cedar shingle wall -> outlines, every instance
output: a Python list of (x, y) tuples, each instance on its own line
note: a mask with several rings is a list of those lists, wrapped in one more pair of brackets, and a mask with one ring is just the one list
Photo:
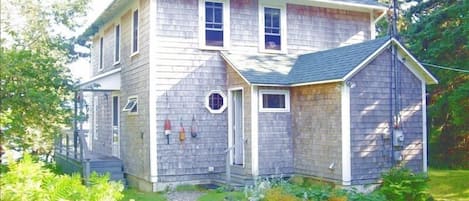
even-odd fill
[[(363, 184), (377, 181), (380, 177), (381, 173), (392, 166), (390, 128), (391, 109), (390, 90), (390, 55), (389, 51), (385, 51), (367, 66), (354, 76), (351, 81), (357, 84), (355, 88), (350, 89), (351, 103), (351, 116), (352, 184)], [(402, 102), (403, 106), (402, 115), (403, 122), (402, 126), (405, 136), (405, 148), (404, 152), (407, 166), (417, 171), (422, 171), (422, 106), (421, 81), (400, 63), (399, 69), (402, 75)]]

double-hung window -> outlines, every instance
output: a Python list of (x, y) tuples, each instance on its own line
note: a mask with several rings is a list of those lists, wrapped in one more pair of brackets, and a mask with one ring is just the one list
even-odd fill
[(259, 7), (259, 33), (260, 43), (259, 41), (260, 50), (270, 52), (268, 51), (279, 52), (286, 52), (286, 12), (285, 5), (281, 5), (267, 6), (261, 3)]
[(135, 9), (132, 14), (132, 38), (131, 45), (132, 43), (131, 51), (132, 49), (131, 53), (134, 54), (138, 53), (138, 48), (139, 27), (139, 13), (138, 9)]
[(225, 0), (215, 0), (211, 1), (199, 0), (199, 13), (202, 17), (199, 23), (200, 29), (200, 43), (201, 47), (216, 48), (221, 48), (226, 47), (229, 40), (229, 1)]
[(120, 62), (120, 43), (121, 33), (121, 29), (119, 24), (118, 23), (115, 27), (115, 39), (114, 56), (114, 63), (116, 64)]
[(264, 10), (264, 18), (265, 22), (264, 27), (265, 35), (264, 39), (265, 49), (281, 50), (281, 26), (280, 22), (281, 10), (277, 8), (271, 8), (265, 7)]

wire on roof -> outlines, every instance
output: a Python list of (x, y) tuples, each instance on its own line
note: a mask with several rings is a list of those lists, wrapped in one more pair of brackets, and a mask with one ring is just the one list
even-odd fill
[(469, 70), (459, 69), (458, 68), (454, 68), (443, 66), (433, 64), (425, 63), (420, 63), (426, 66), (442, 69), (447, 70), (458, 72), (467, 73), (469, 73)]

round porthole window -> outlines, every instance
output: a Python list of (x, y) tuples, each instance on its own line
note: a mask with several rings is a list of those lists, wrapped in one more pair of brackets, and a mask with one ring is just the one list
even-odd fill
[(227, 105), (226, 100), (227, 102), (227, 99), (225, 95), (222, 91), (218, 90), (214, 90), (207, 94), (207, 95), (205, 98), (205, 107), (212, 113), (221, 113), (226, 109)]

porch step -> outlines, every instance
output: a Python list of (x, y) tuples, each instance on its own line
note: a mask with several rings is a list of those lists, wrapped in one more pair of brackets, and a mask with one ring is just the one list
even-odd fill
[(91, 160), (90, 163), (90, 172), (95, 172), (101, 175), (108, 173), (110, 174), (110, 180), (113, 181), (121, 181), (124, 185), (126, 184), (124, 176), (123, 167), (123, 163), (120, 159), (116, 158), (107, 158), (103, 160)]
[[(249, 186), (254, 184), (254, 180), (253, 180), (252, 176), (247, 175), (235, 174), (232, 173), (231, 175), (231, 179), (229, 183), (232, 186), (236, 188), (238, 187), (242, 187)], [(225, 183), (228, 183), (228, 181), (226, 181), (226, 174), (223, 174), (222, 177), (223, 178), (225, 179)]]

